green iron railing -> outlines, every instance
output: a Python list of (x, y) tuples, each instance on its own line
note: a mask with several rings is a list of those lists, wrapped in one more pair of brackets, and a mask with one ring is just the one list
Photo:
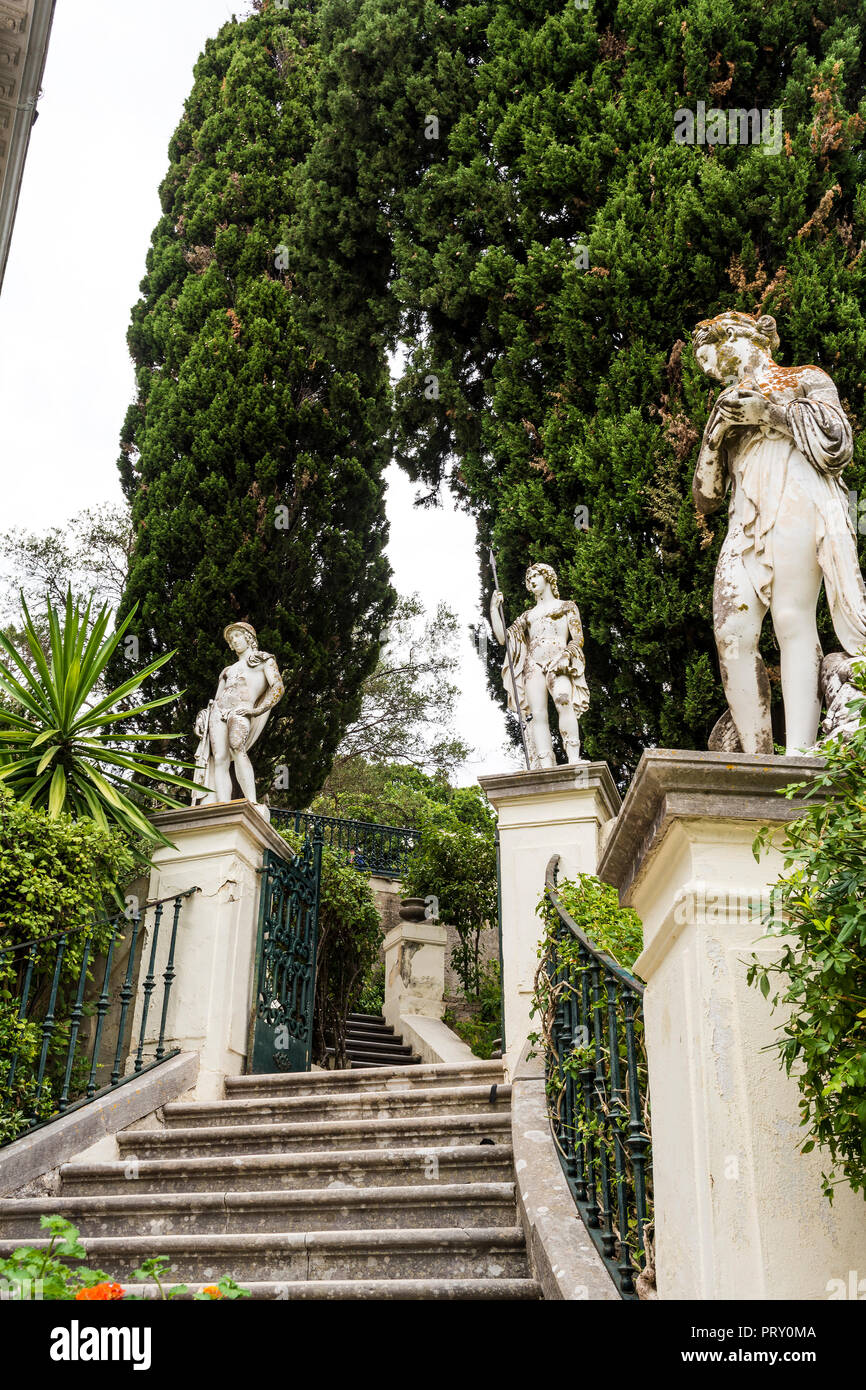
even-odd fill
[[(165, 1038), (168, 1009), (175, 973), (175, 951), (183, 901), (200, 890), (196, 889), (147, 903), (136, 913), (18, 943), (0, 945), (0, 997), (5, 996), (8, 1010), (0, 1040), (0, 1093), (7, 1115), (16, 1117), (11, 1132), (0, 1145), (116, 1088), (179, 1051), (166, 1049)], [(162, 987), (160, 1026), (152, 1056), (145, 1057), (148, 1019), (158, 987), (156, 965), (160, 934), (168, 903), (171, 933), (165, 968), (161, 972)], [(137, 1040), (129, 1038), (133, 1020), (131, 1015), (137, 991), (142, 998)], [(129, 946), (120, 986), (112, 982), (112, 965), (122, 958), (123, 945)], [(101, 1060), (107, 1030), (116, 1035), (107, 1060)], [(98, 995), (93, 999), (97, 978), (100, 982)], [(148, 939), (147, 913), (152, 914)]]
[(255, 1074), (283, 1071), (310, 1071), (312, 1059), (323, 829), (317, 818), (312, 836), (307, 835), (299, 852), (286, 859), (267, 848), (264, 853), (260, 899), (253, 1014), (248, 1069)]
[(552, 1128), (569, 1188), (590, 1235), (623, 1299), (635, 1299), (638, 1275), (649, 1264), (650, 1232), (651, 1156), (643, 1020), (643, 984), (590, 941), (565, 910), (555, 889), (559, 855), (549, 861), (546, 877), (546, 898), (553, 911), (552, 945), (543, 964), (548, 978), (548, 1046), (546, 1054), (547, 1089)]
[(316, 815), (310, 812), (292, 811), (271, 808), (271, 817), (278, 830), (282, 823), (296, 833), (313, 834), (313, 826), (322, 826), (325, 844), (356, 867), (372, 875), (401, 879), (421, 833), (415, 829), (358, 820)]

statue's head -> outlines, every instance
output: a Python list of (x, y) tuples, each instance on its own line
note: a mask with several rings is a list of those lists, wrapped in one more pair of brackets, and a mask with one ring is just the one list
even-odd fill
[(224, 631), (224, 639), (234, 652), (240, 655), (248, 649), (258, 650), (258, 643), (256, 631), (251, 625), (244, 622), (235, 622), (227, 626)]
[(559, 598), (558, 586), (556, 573), (552, 566), (544, 563), (538, 563), (528, 566), (525, 577), (525, 587), (537, 598), (543, 591), (545, 584), (549, 584), (552, 593), (555, 598)]
[(727, 311), (711, 319), (701, 321), (693, 331), (692, 342), (696, 359), (704, 372), (726, 386), (738, 382), (751, 371), (760, 357), (771, 358), (779, 343), (775, 320), (769, 315), (756, 316), (736, 311)]

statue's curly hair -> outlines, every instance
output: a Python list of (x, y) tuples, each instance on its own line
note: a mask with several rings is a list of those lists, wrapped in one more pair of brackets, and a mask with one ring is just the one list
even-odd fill
[(779, 346), (779, 339), (775, 319), (769, 315), (754, 315), (738, 311), (730, 310), (698, 323), (692, 334), (692, 343), (694, 350), (722, 339), (730, 327), (734, 327), (745, 333), (772, 354)]
[(531, 564), (527, 567), (525, 578), (525, 587), (529, 590), (529, 577), (534, 572), (539, 572), (546, 578), (550, 585), (553, 594), (555, 598), (559, 598), (557, 575), (553, 567), (545, 563), (540, 562)]

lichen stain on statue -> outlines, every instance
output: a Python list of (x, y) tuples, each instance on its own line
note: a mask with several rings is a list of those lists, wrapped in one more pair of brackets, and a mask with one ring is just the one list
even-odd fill
[(579, 717), (587, 710), (590, 698), (585, 676), (582, 627), (577, 603), (559, 597), (556, 572), (547, 564), (530, 564), (524, 582), (537, 602), (506, 629), (503, 619), (503, 595), (497, 588), (492, 597), (490, 610), (493, 633), (502, 645), (508, 644), (502, 675), (509, 708), (522, 719), (531, 768), (544, 769), (556, 766), (549, 720), (549, 697), (553, 700), (558, 716), (559, 728), (569, 764), (580, 762)]
[(715, 635), (728, 710), (710, 735), (710, 748), (767, 755), (773, 752), (769, 680), (758, 647), (763, 620), (770, 612), (781, 655), (781, 677), (788, 755), (811, 751), (817, 742), (824, 682), (816, 613), (822, 580), (842, 657), (854, 657), (866, 647), (866, 596), (842, 474), (853, 453), (852, 432), (833, 381), (823, 369), (813, 366), (780, 367), (771, 357), (779, 342), (773, 318), (729, 311), (697, 324), (692, 343), (699, 366), (723, 385), (706, 424), (693, 481), (693, 501), (700, 516), (720, 509), (730, 488), (729, 525), (716, 570), (713, 613)]
[(244, 622), (235, 622), (225, 628), (224, 637), (238, 659), (221, 671), (215, 696), (197, 716), (194, 731), (199, 739), (195, 760), (196, 767), (193, 779), (202, 790), (192, 795), (192, 805), (207, 805), (235, 800), (232, 780), (233, 774), (241, 796), (253, 803), (265, 818), (269, 819), (268, 807), (257, 801), (255, 778), (249, 752), (263, 731), (271, 710), (284, 695), (284, 686), (275, 657), (259, 649), (255, 628)]

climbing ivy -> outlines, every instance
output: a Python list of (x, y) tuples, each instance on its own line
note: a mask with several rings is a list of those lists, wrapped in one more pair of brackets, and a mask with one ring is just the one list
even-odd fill
[[(847, 744), (838, 738), (826, 745), (826, 767), (809, 783), (786, 788), (788, 798), (802, 791), (808, 807), (788, 828), (783, 850), (785, 870), (775, 887), (764, 940), (779, 951), (771, 962), (753, 957), (747, 977), (783, 1016), (775, 1045), (786, 1074), (796, 1076), (804, 1135), (801, 1151), (807, 1153), (819, 1145), (834, 1165), (822, 1176), (825, 1195), (832, 1201), (834, 1188), (845, 1181), (866, 1198), (866, 852), (866, 700), (852, 702), (851, 708), (861, 712), (861, 726)], [(765, 828), (755, 840), (755, 858), (767, 851), (772, 833)], [(866, 663), (860, 667), (862, 681), (866, 676)]]

